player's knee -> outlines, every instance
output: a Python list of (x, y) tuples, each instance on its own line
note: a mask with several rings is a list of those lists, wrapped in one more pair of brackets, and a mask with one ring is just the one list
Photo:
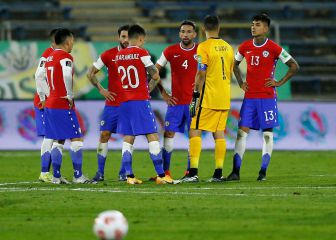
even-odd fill
[(73, 141), (72, 143), (71, 141), (70, 148), (73, 152), (76, 152), (82, 149), (83, 147), (83, 142), (81, 141)]
[(167, 131), (164, 132), (164, 137), (167, 138), (173, 138), (175, 136), (175, 132)]
[(161, 149), (160, 150), (160, 145), (158, 141), (153, 141), (149, 142), (149, 150), (150, 154), (157, 155), (160, 153)]
[(239, 140), (243, 139), (247, 137), (247, 136), (249, 134), (244, 131), (240, 129), (239, 129), (237, 133), (237, 140)]
[(102, 131), (100, 137), (100, 142), (104, 143), (108, 142), (109, 138), (110, 140), (111, 134), (111, 133), (107, 131)]
[(52, 149), (53, 149), (57, 148), (61, 153), (63, 151), (64, 145), (60, 143), (56, 142), (53, 142)]
[(263, 137), (265, 142), (268, 143), (272, 141), (273, 141), (273, 132), (263, 132)]
[(174, 139), (172, 138), (165, 137), (164, 140), (164, 148), (167, 152), (171, 152), (173, 151)]

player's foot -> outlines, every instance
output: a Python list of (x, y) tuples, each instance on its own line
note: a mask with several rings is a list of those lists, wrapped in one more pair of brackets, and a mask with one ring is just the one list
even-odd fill
[(127, 176), (123, 174), (119, 174), (119, 179), (117, 180), (122, 181), (127, 181)]
[(259, 177), (258, 175), (257, 181), (265, 181), (266, 179), (266, 172), (264, 171), (259, 171)]
[(180, 180), (179, 181), (183, 183), (186, 182), (186, 183), (191, 182), (199, 182), (199, 179), (197, 175), (190, 177), (192, 176), (187, 175), (185, 176)]
[(229, 176), (224, 180), (227, 181), (240, 181), (240, 175), (236, 173), (232, 172), (231, 172)]
[[(170, 179), (171, 177), (172, 179), (171, 174), (170, 170), (166, 170), (165, 173), (165, 175), (170, 177)], [(151, 177), (150, 176), (149, 181), (156, 181), (156, 180), (158, 176), (154, 176), (156, 177)]]
[(226, 181), (226, 177), (225, 179), (223, 176), (219, 178), (213, 177), (207, 180), (207, 182), (222, 182)]
[(53, 175), (51, 173), (47, 172), (48, 173), (43, 173), (41, 172), (39, 177), (39, 181), (44, 182), (50, 182), (52, 181)]
[(134, 178), (127, 177), (127, 183), (133, 185), (138, 184), (142, 184), (142, 180), (140, 180), (134, 177)]
[(172, 178), (170, 170), (166, 170), (165, 173), (166, 177), (167, 175), (170, 176)]
[(90, 180), (90, 179), (83, 175), (80, 177), (76, 178), (74, 176), (73, 180), (73, 183), (78, 184), (95, 184), (98, 182), (94, 180)]
[(93, 181), (100, 182), (104, 181), (104, 175), (98, 171), (97, 171), (95, 175), (92, 179)]
[(60, 178), (53, 177), (51, 183), (56, 184), (70, 184), (70, 182), (61, 176)]
[(161, 177), (157, 176), (155, 182), (156, 180), (156, 184), (174, 184), (174, 180), (168, 175), (165, 175), (165, 177)]

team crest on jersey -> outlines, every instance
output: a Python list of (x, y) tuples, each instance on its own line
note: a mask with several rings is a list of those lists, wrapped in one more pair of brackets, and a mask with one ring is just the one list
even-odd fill
[(265, 57), (265, 58), (269, 56), (269, 52), (267, 51), (263, 51), (263, 57)]
[(100, 123), (101, 126), (104, 126), (105, 122), (105, 121), (102, 120)]
[(195, 55), (193, 56), (196, 61), (198, 61), (198, 55), (197, 54), (193, 54)]

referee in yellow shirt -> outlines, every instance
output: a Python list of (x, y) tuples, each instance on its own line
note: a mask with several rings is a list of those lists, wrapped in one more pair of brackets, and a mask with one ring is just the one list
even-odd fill
[(230, 107), (230, 90), (231, 74), (233, 69), (234, 57), (234, 52), (232, 47), (226, 42), (219, 38), (219, 18), (216, 16), (206, 16), (203, 23), (203, 29), (205, 32), (207, 40), (199, 44), (197, 51), (198, 59), (198, 70), (195, 79), (195, 84), (192, 102), (190, 105), (190, 112), (192, 119), (189, 135), (190, 141), (189, 154), (190, 152), (190, 170), (188, 175), (181, 180), (183, 182), (198, 182), (198, 168), (201, 149), (201, 135), (202, 131), (207, 131), (212, 132), (215, 142), (215, 159), (216, 165), (213, 177), (207, 182), (220, 182), (224, 181), (222, 174), (223, 167), (226, 150), (226, 142), (224, 136), (224, 132)]

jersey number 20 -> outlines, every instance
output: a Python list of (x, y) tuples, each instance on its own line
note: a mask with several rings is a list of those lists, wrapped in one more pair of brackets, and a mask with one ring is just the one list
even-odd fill
[[(138, 72), (135, 66), (131, 65), (126, 68), (125, 70), (125, 67), (121, 66), (118, 67), (118, 71), (119, 75), (120, 73), (122, 74), (121, 78), (122, 86), (124, 89), (133, 88), (137, 88), (139, 85), (139, 79)], [(127, 77), (127, 81), (125, 83), (125, 80)]]

